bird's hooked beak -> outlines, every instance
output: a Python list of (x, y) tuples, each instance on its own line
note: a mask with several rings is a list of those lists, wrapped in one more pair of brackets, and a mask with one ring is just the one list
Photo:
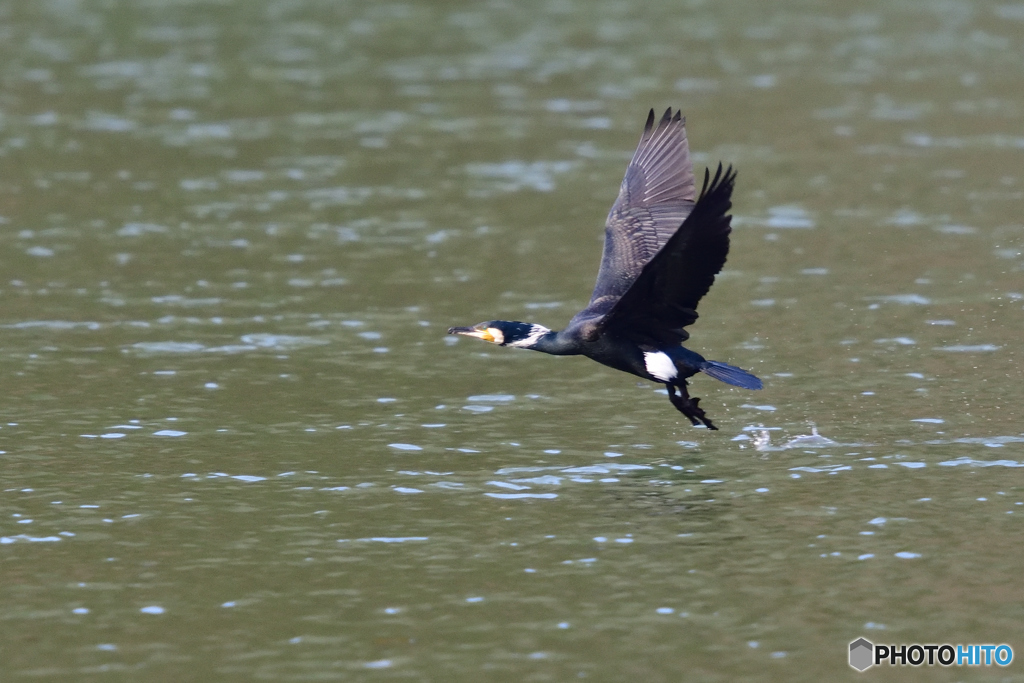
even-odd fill
[(470, 327), (450, 327), (447, 334), (453, 334), (478, 338), (491, 343), (501, 344), (503, 341), (503, 334), (496, 328), (488, 327), (483, 323)]

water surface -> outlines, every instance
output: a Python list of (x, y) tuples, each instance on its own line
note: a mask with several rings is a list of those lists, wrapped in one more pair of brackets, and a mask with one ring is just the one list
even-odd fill
[[(445, 2), (15, 3), (1, 8), (0, 165), (0, 322), (3, 608), (4, 680), (181, 679), (185, 670), (208, 680), (836, 680), (848, 676), (846, 645), (860, 635), (880, 643), (1008, 643), (1022, 654), (1019, 526), (1024, 515), (1021, 340), (1022, 320), (1022, 5), (993, 2), (645, 3), (559, 1), (506, 4)], [(683, 107), (696, 163), (737, 165), (733, 251), (692, 332), (693, 349), (759, 373), (767, 388), (755, 394), (697, 377), (692, 388), (722, 431), (692, 429), (655, 387), (581, 359), (547, 357), (445, 337), (447, 326), (505, 317), (560, 327), (587, 301), (600, 256), (602, 224), (649, 108)], [(899, 670), (900, 680), (1020, 680), (1016, 663), (1007, 669)]]

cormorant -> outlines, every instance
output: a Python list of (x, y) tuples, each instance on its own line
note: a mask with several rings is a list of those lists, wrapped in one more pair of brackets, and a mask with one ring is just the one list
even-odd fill
[(763, 388), (759, 377), (726, 363), (708, 360), (681, 345), (689, 336), (685, 328), (698, 320), (696, 308), (725, 262), (729, 247), (731, 195), (736, 175), (731, 166), (723, 172), (721, 162), (713, 178), (706, 169), (702, 191), (698, 199), (685, 130), (685, 119), (669, 107), (655, 128), (655, 113), (651, 110), (643, 133), (606, 222), (604, 250), (595, 288), (588, 306), (575, 315), (563, 331), (554, 331), (537, 324), (511, 321), (487, 321), (471, 327), (451, 327), (447, 333), (474, 337), (503, 346), (530, 349), (556, 355), (584, 355), (604, 365), (665, 385), (672, 404), (695, 425), (703, 424), (709, 429), (717, 429), (687, 390), (687, 379), (699, 371), (732, 385), (755, 390)]

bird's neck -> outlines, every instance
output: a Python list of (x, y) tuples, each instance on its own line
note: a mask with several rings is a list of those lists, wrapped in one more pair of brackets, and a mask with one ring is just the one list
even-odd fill
[(538, 351), (553, 355), (578, 355), (580, 351), (578, 344), (564, 335), (563, 332), (550, 331), (538, 338), (536, 342), (528, 348)]

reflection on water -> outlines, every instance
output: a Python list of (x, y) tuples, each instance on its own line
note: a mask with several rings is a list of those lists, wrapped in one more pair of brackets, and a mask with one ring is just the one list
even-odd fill
[[(519, 4), (395, 3), (25, 3), (1, 7), (0, 152), (0, 327), (5, 387), (0, 437), (6, 673), (64, 681), (103, 671), (177, 679), (182, 666), (216, 677), (341, 680), (382, 675), (459, 680), (684, 679), (832, 680), (846, 673), (845, 646), (858, 636), (902, 642), (1009, 642), (1020, 629), (1018, 524), (1024, 509), (1019, 347), (1022, 309), (1021, 178), (1020, 5), (959, 2), (845, 5), (650, 3), (640, 6), (565, 0)], [(586, 301), (600, 255), (603, 224), (648, 107), (683, 107), (696, 164), (734, 163), (739, 169), (731, 260), (703, 305), (691, 339), (768, 379), (760, 399), (696, 378), (693, 389), (721, 416), (719, 434), (681, 424), (657, 388), (574, 359), (464, 346), (443, 332), (454, 322), (493, 315), (559, 327)]]

